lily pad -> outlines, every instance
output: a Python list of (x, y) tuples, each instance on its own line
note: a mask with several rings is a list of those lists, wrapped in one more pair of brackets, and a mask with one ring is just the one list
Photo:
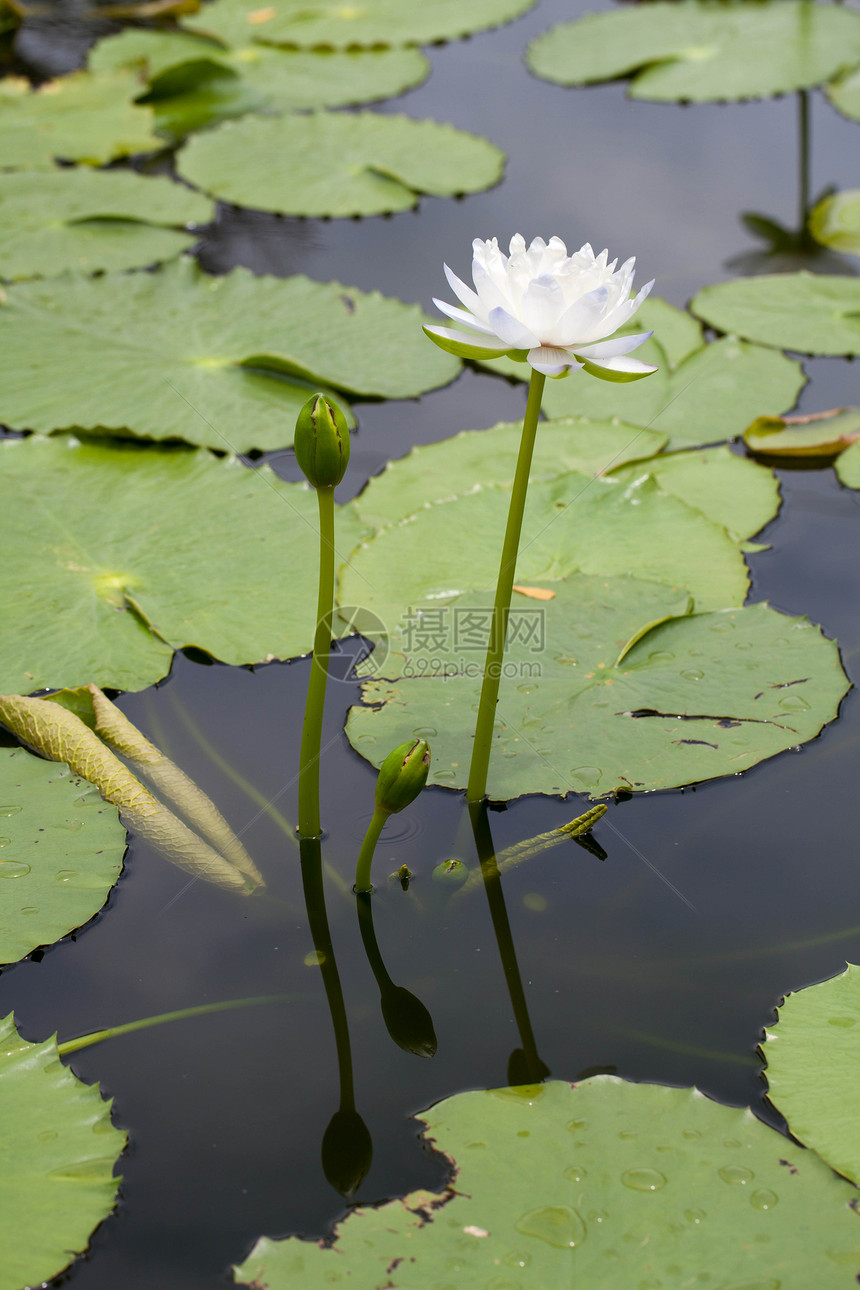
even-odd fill
[(809, 231), (818, 242), (837, 251), (860, 255), (860, 189), (852, 189), (830, 195), (820, 201), (812, 210), (809, 220)]
[(90, 55), (89, 66), (94, 71), (133, 69), (150, 84), (143, 100), (153, 107), (156, 129), (174, 138), (247, 112), (279, 112), (320, 107), (336, 107), (390, 98), (422, 82), (429, 73), (429, 62), (418, 49), (298, 50), (262, 45), (251, 40), (253, 28), (247, 28), (246, 43), (231, 49), (211, 40), (182, 31), (127, 30), (100, 43)]
[(53, 276), (71, 268), (85, 273), (141, 267), (173, 258), (192, 245), (196, 236), (182, 230), (187, 225), (209, 223), (214, 216), (214, 207), (206, 198), (164, 178), (144, 177), (131, 172), (65, 168), (51, 172), (27, 171), (0, 173), (0, 278), (13, 279)]
[(71, 276), (9, 288), (0, 316), (0, 419), (12, 428), (45, 431), (73, 427), (160, 439), (176, 438), (238, 452), (291, 444), (296, 415), (313, 388), (326, 389), (375, 397), (409, 397), (452, 380), (459, 368), (458, 362), (425, 343), (420, 309), (385, 297), (303, 278), (257, 277), (242, 268), (220, 278), (209, 277), (191, 260), (181, 259), (156, 274), (110, 275), (95, 280)]
[(854, 443), (845, 452), (841, 454), (836, 463), (836, 473), (842, 483), (848, 487), (860, 489), (860, 444)]
[(860, 438), (860, 408), (840, 408), (804, 417), (788, 418), (759, 418), (748, 427), (743, 436), (746, 446), (758, 456), (818, 458), (828, 459), (843, 451), (848, 445)]
[[(690, 308), (706, 322), (721, 332), (732, 332), (760, 344), (807, 354), (834, 355), (860, 355), (860, 284), (852, 277), (816, 275), (802, 272), (759, 276), (748, 279), (736, 279), (704, 288), (694, 298)], [(758, 408), (760, 415), (767, 409)]]
[(735, 454), (726, 445), (712, 448), (662, 455), (636, 465), (613, 468), (612, 477), (621, 481), (632, 481), (644, 471), (648, 472), (665, 492), (673, 494), (725, 528), (733, 539), (740, 542), (750, 538), (774, 518), (779, 510), (779, 485), (772, 470)]
[[(215, 459), (209, 452), (34, 437), (0, 442), (0, 481), (8, 536), (0, 569), (0, 593), (6, 608), (0, 628), (0, 692), (16, 693), (94, 683), (126, 690), (144, 688), (167, 673), (173, 649), (194, 644), (226, 662), (241, 663), (297, 656), (311, 649), (317, 590), (318, 520), (316, 496), (308, 486), (281, 482), (266, 466), (251, 471), (232, 458)], [(338, 508), (336, 542), (342, 560), (364, 533), (350, 507)]]
[(4, 1144), (0, 1174), (4, 1227), (0, 1290), (14, 1290), (52, 1280), (85, 1248), (95, 1227), (111, 1212), (120, 1180), (112, 1171), (128, 1139), (110, 1123), (110, 1108), (95, 1086), (84, 1085), (61, 1063), (55, 1037), (40, 1044), (30, 1044), (17, 1034), (11, 1014), (0, 1022), (0, 1135)]
[(417, 205), (420, 195), (447, 196), (486, 189), (501, 179), (505, 155), (489, 142), (448, 125), (397, 115), (316, 112), (311, 114), (269, 118), (255, 116), (228, 122), (189, 141), (178, 156), (178, 171), (193, 184), (226, 202), (296, 216), (335, 216), (368, 215), (405, 210)]
[(645, 362), (658, 364), (659, 370), (646, 380), (620, 385), (590, 378), (584, 373), (575, 373), (566, 379), (547, 383), (543, 403), (546, 414), (553, 417), (583, 415), (597, 419), (614, 414), (629, 422), (669, 435), (669, 449), (686, 448), (721, 441), (739, 435), (754, 416), (766, 413), (776, 414), (792, 408), (806, 380), (799, 363), (765, 349), (730, 337), (705, 345), (674, 366), (656, 336), (636, 350)]
[(826, 1160), (829, 1165), (855, 1183), (860, 1183), (860, 1095), (856, 1079), (860, 1050), (860, 967), (848, 963), (845, 973), (788, 995), (778, 1010), (778, 1023), (766, 1029), (762, 1050), (766, 1063), (770, 1098), (787, 1120), (792, 1133)]
[(0, 749), (0, 877), (0, 963), (16, 962), (38, 947), (51, 944), (90, 920), (103, 906), (121, 871), (127, 837), (113, 806), (101, 800), (97, 791), (63, 766), (41, 760), (23, 749)]
[[(464, 431), (450, 439), (416, 447), (404, 458), (389, 463), (381, 474), (373, 479), (355, 503), (360, 518), (371, 527), (379, 527), (397, 521), (434, 502), (448, 500), (486, 484), (511, 484), (523, 427), (518, 423), (500, 423), (490, 429)], [(614, 420), (599, 422), (578, 418), (541, 423), (532, 460), (531, 481), (547, 480), (573, 470), (590, 475), (602, 474), (627, 461), (653, 456), (666, 444), (665, 436)]]
[(84, 71), (47, 83), (34, 91), (26, 80), (11, 77), (0, 81), (0, 109), (3, 115), (3, 129), (0, 133), (0, 169), (54, 169), (55, 159), (99, 165), (116, 158), (156, 149), (164, 145), (153, 133), (153, 116), (150, 108), (136, 105), (132, 100), (141, 92), (136, 76), (126, 72), (96, 77)]
[(860, 16), (849, 9), (799, 0), (764, 0), (760, 3), (683, 0), (678, 3), (655, 3), (593, 14), (553, 27), (530, 44), (527, 56), (528, 67), (539, 77), (566, 85), (580, 85), (631, 76), (630, 95), (635, 98), (662, 101), (726, 101), (761, 98), (819, 85), (860, 62)]
[(454, 1180), (442, 1193), (418, 1192), (376, 1208), (357, 1208), (337, 1227), (333, 1244), (263, 1238), (235, 1273), (240, 1283), (280, 1290), (321, 1290), (339, 1277), (360, 1286), (384, 1283), (394, 1290), (453, 1285), (542, 1290), (550, 1286), (659, 1286), (667, 1290), (711, 1282), (738, 1290), (773, 1290), (809, 1284), (828, 1290), (850, 1290), (860, 1261), (860, 1235), (851, 1186), (834, 1175), (813, 1153), (802, 1150), (743, 1110), (715, 1104), (696, 1090), (630, 1083), (602, 1074), (572, 1086), (558, 1082), (530, 1087), (459, 1093), (421, 1115), (429, 1141), (452, 1161)]
[(433, 0), (432, 4), (404, 5), (401, 0), (362, 0), (362, 4), (345, 4), (340, 0), (316, 0), (310, 9), (305, 0), (279, 0), (275, 5), (258, 7), (246, 0), (218, 0), (187, 26), (196, 25), (219, 36), (231, 44), (241, 43), (250, 33), (261, 42), (308, 48), (321, 46), (341, 49), (362, 46), (420, 45), (459, 38), (472, 32), (502, 25), (529, 10), (536, 0)]
[[(588, 793), (593, 799), (618, 790), (651, 791), (739, 773), (762, 760), (814, 737), (833, 718), (848, 687), (836, 647), (804, 618), (790, 618), (762, 605), (690, 615), (690, 603), (674, 589), (629, 578), (574, 575), (551, 585), (556, 597), (536, 607), (523, 600), (512, 608), (488, 787), (490, 798), (505, 801), (526, 793)], [(444, 619), (433, 601), (413, 606), (412, 615), (393, 636), (391, 651), (361, 694), (368, 707), (353, 707), (346, 727), (351, 744), (373, 764), (380, 764), (389, 748), (419, 731), (432, 741), (433, 757), (429, 782), (459, 789), (466, 786), (490, 617), (491, 593), (466, 592), (446, 608)]]
[[(517, 566), (517, 583), (530, 585), (580, 572), (614, 577), (634, 568), (640, 578), (664, 584), (695, 597), (699, 610), (742, 604), (749, 582), (742, 555), (723, 527), (661, 488), (649, 474), (639, 474), (634, 482), (599, 479), (572, 472), (530, 487)], [(340, 603), (365, 605), (392, 631), (404, 620), (409, 607), (431, 601), (441, 608), (472, 587), (495, 587), (501, 540), (507, 518), (509, 490), (487, 485), (455, 499), (427, 506), (405, 521), (383, 528), (357, 550), (342, 575)], [(367, 491), (365, 505), (372, 503), (372, 483)]]
[(834, 107), (844, 115), (855, 120), (860, 120), (860, 67), (837, 78), (824, 87), (825, 93)]

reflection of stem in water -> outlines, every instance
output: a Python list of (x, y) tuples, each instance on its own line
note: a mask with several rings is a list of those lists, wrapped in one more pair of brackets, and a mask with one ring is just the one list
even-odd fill
[(346, 1010), (327, 917), (322, 876), (321, 842), (319, 838), (301, 838), (300, 843), (301, 873), (309, 925), (330, 1010), (336, 1046), (340, 1088), (340, 1106), (326, 1129), (322, 1146), (322, 1162), (326, 1179), (343, 1195), (352, 1195), (366, 1175), (372, 1159), (372, 1144), (367, 1128), (355, 1109), (351, 1049)]
[(431, 1057), (436, 1053), (437, 1042), (431, 1016), (422, 1002), (411, 992), (393, 982), (386, 968), (378, 946), (373, 921), (372, 898), (368, 892), (356, 891), (356, 904), (362, 941), (372, 970), (380, 991), (383, 1018), (390, 1037), (403, 1050), (419, 1057)]
[(473, 832), (495, 935), (522, 1047), (511, 1054), (508, 1066), (508, 1082), (513, 1085), (539, 1082), (550, 1074), (549, 1070), (539, 1058), (527, 1006), (505, 902), (485, 803), (472, 803), (469, 808)]
[[(171, 693), (171, 703), (175, 715), (216, 767), (244, 792), (294, 845), (298, 845), (295, 828), (264, 794), (221, 755), (211, 741), (207, 738), (179, 700)], [(150, 705), (147, 715), (147, 723), (152, 730), (155, 738), (162, 749), (166, 748), (165, 736), (160, 729), (153, 705)]]
[(806, 240), (808, 223), (810, 212), (810, 149), (811, 145), (810, 130), (810, 103), (808, 90), (803, 89), (798, 92), (798, 139), (799, 155), (798, 162), (799, 184), (799, 235), (802, 241)]

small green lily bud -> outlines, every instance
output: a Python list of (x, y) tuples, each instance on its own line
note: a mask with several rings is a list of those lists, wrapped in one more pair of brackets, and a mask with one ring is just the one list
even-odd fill
[(425, 786), (430, 766), (430, 748), (426, 741), (420, 738), (407, 741), (395, 748), (386, 758), (380, 770), (375, 791), (375, 801), (377, 809), (387, 814), (399, 812), (409, 805), (419, 794)]
[(319, 393), (310, 398), (300, 411), (295, 428), (294, 445), (297, 462), (308, 480), (316, 488), (334, 487), (342, 480), (348, 464), (350, 453), (350, 437), (345, 417), (340, 408)]

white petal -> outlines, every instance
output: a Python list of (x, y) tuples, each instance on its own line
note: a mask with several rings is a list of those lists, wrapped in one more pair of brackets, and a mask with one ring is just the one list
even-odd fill
[(536, 370), (550, 377), (559, 375), (567, 369), (576, 370), (583, 365), (578, 363), (569, 352), (561, 348), (546, 346), (539, 346), (530, 350), (527, 356), (528, 363)]
[(439, 310), (453, 320), (484, 334), (494, 335), (491, 328), (466, 310), (456, 308), (434, 297), (433, 302)]
[(484, 318), (484, 314), (479, 297), (472, 289), (454, 274), (447, 264), (443, 265), (446, 278), (454, 293), (464, 306)]
[(589, 365), (611, 372), (633, 376), (642, 376), (658, 371), (657, 367), (646, 364), (637, 359), (626, 357), (619, 357), (597, 360), (584, 356)]
[(606, 311), (608, 296), (607, 286), (603, 285), (582, 296), (571, 305), (559, 319), (554, 330), (560, 334), (564, 333), (566, 345), (573, 345), (579, 337), (585, 344), (591, 339), (597, 329), (597, 338), (601, 334), (599, 326)]
[(555, 278), (546, 273), (530, 281), (522, 299), (522, 320), (535, 336), (549, 342), (558, 341), (562, 338), (552, 334), (560, 317), (564, 312), (564, 299), (562, 291)]
[(511, 349), (530, 349), (540, 344), (539, 338), (521, 322), (501, 307), (490, 310), (489, 321), (496, 336), (500, 337)]
[(653, 335), (654, 331), (624, 336), (584, 346), (577, 346), (575, 350), (576, 354), (593, 362), (600, 360), (609, 359), (629, 353)]

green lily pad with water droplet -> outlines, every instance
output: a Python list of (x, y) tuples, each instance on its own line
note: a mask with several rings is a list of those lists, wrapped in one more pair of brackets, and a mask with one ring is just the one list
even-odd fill
[(860, 967), (850, 964), (842, 974), (787, 995), (778, 1010), (778, 1022), (765, 1029), (764, 1055), (770, 1099), (787, 1120), (791, 1132), (816, 1152), (834, 1169), (855, 1183), (860, 1183), (860, 1095), (856, 1078), (860, 1055)]
[(439, 0), (419, 5), (405, 4), (397, 0), (316, 0), (310, 7), (306, 0), (281, 0), (274, 6), (248, 4), (248, 0), (218, 0), (185, 24), (188, 29), (196, 27), (215, 34), (231, 44), (241, 43), (251, 35), (260, 42), (307, 48), (320, 47), (346, 49), (354, 47), (420, 45), (459, 38), (475, 31), (502, 25), (530, 9), (536, 0)]
[(65, 765), (45, 761), (22, 749), (0, 749), (0, 963), (14, 963), (38, 947), (51, 944), (88, 921), (102, 908), (121, 870), (127, 837), (114, 807), (103, 801), (94, 787), (70, 773)]
[(56, 160), (84, 162), (91, 165), (100, 165), (114, 159), (159, 148), (164, 145), (153, 132), (153, 115), (151, 109), (132, 102), (141, 91), (136, 76), (126, 72), (98, 76), (80, 72), (46, 83), (34, 91), (29, 82), (18, 78), (8, 78), (0, 82), (0, 108), (4, 126), (0, 134), (0, 169), (53, 170)]
[[(742, 555), (723, 526), (706, 517), (701, 511), (663, 490), (644, 468), (634, 479), (593, 478), (573, 471), (529, 487), (515, 581), (525, 585), (562, 579), (575, 572), (616, 577), (634, 569), (638, 578), (675, 588), (676, 597), (694, 595), (698, 610), (743, 604), (749, 579)], [(340, 604), (364, 604), (392, 631), (410, 606), (432, 601), (442, 607), (473, 586), (494, 588), (510, 497), (509, 489), (487, 484), (455, 498), (429, 505), (406, 519), (383, 528), (353, 553), (341, 576)], [(361, 498), (370, 513), (373, 482)]]
[(102, 1099), (97, 1085), (84, 1085), (61, 1063), (55, 1037), (35, 1045), (19, 1037), (11, 1014), (0, 1021), (0, 1138), (4, 1144), (0, 1162), (0, 1192), (3, 1215), (3, 1256), (0, 1262), (0, 1290), (14, 1290), (51, 1281), (85, 1250), (94, 1228), (112, 1212), (120, 1179), (112, 1171), (128, 1139), (110, 1123), (110, 1103)]
[(228, 48), (214, 41), (179, 30), (165, 31), (126, 30), (99, 43), (89, 57), (89, 66), (94, 71), (134, 69), (150, 83), (145, 99), (155, 114), (155, 129), (174, 139), (247, 112), (279, 112), (324, 107), (339, 107), (393, 97), (423, 81), (429, 73), (429, 60), (417, 49), (379, 49), (325, 50), (287, 49), (252, 42), (253, 28), (248, 28), (244, 44)]
[(632, 76), (630, 97), (662, 101), (727, 101), (762, 98), (818, 85), (860, 62), (860, 16), (849, 9), (801, 0), (763, 0), (759, 3), (682, 0), (672, 3), (653, 3), (596, 13), (551, 28), (531, 42), (526, 58), (531, 71), (545, 79), (572, 86)]
[[(816, 274), (801, 272), (736, 279), (704, 288), (694, 297), (690, 307), (705, 322), (722, 332), (731, 332), (763, 345), (809, 354), (847, 356), (860, 354), (860, 287), (855, 277)], [(768, 409), (760, 406), (757, 415), (768, 414)]]
[[(204, 450), (147, 448), (133, 443), (78, 442), (68, 437), (0, 440), (0, 486), (9, 538), (0, 567), (0, 594), (7, 609), (0, 621), (0, 694), (95, 684), (127, 690), (142, 689), (167, 673), (174, 649), (193, 644), (224, 661), (238, 664), (299, 655), (311, 649), (316, 604), (319, 532), (316, 494), (307, 485), (281, 482), (266, 465), (252, 471), (232, 457), (217, 459)], [(343, 561), (365, 532), (349, 506), (338, 507), (336, 535), (337, 558)]]
[(452, 1162), (453, 1182), (439, 1193), (419, 1191), (380, 1206), (358, 1208), (337, 1226), (332, 1245), (298, 1239), (262, 1239), (235, 1273), (240, 1283), (275, 1290), (320, 1290), (341, 1278), (358, 1286), (378, 1284), (382, 1276), (391, 1290), (417, 1290), (426, 1286), (485, 1287), (489, 1290), (544, 1290), (548, 1287), (657, 1287), (667, 1290), (714, 1283), (722, 1290), (781, 1290), (810, 1285), (826, 1290), (851, 1290), (860, 1260), (860, 1219), (853, 1208), (854, 1188), (834, 1175), (812, 1152), (806, 1152), (744, 1110), (719, 1105), (695, 1090), (631, 1083), (603, 1074), (573, 1085), (557, 1082), (528, 1087), (459, 1093), (421, 1115), (427, 1139)]
[[(630, 578), (573, 575), (561, 582), (545, 584), (556, 596), (539, 604), (514, 596), (498, 706), (488, 791), (492, 800), (508, 800), (528, 793), (606, 795), (618, 790), (653, 791), (738, 773), (762, 760), (811, 739), (835, 716), (848, 687), (836, 646), (804, 618), (789, 618), (764, 605), (692, 615), (690, 602), (675, 589)], [(356, 750), (378, 767), (389, 749), (419, 731), (428, 732), (433, 754), (429, 782), (457, 789), (466, 787), (493, 597), (485, 590), (466, 592), (452, 602), (414, 601), (391, 636), (389, 653), (375, 671), (372, 655), (364, 666), (363, 704), (350, 710), (346, 733)]]
[(504, 169), (504, 153), (486, 140), (438, 122), (371, 112), (344, 113), (318, 112), (277, 117), (252, 116), (227, 122), (188, 141), (178, 155), (178, 172), (196, 187), (233, 204), (294, 216), (338, 216), (369, 215), (405, 210), (416, 205), (421, 195), (448, 196), (484, 190), (498, 182)]
[(165, 178), (145, 177), (129, 171), (64, 168), (53, 171), (23, 171), (0, 173), (0, 278), (18, 280), (33, 277), (51, 277), (69, 269), (83, 273), (144, 267), (176, 257), (193, 245), (198, 235), (184, 230), (187, 225), (207, 225), (214, 217), (214, 205), (205, 198)]
[(343, 404), (343, 394), (406, 398), (450, 382), (459, 370), (459, 362), (425, 342), (419, 307), (333, 283), (322, 284), (303, 277), (258, 277), (241, 268), (217, 279), (207, 275), (190, 259), (180, 259), (156, 274), (107, 275), (94, 279), (71, 276), (9, 287), (0, 314), (0, 421), (13, 428), (47, 432), (68, 427), (162, 440), (174, 438), (235, 452), (282, 447), (291, 444), (296, 416), (312, 391), (322, 388)]

